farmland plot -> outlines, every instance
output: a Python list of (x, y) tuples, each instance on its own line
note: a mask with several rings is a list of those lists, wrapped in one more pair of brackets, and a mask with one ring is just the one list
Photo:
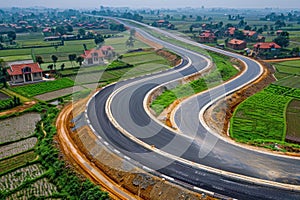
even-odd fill
[(238, 106), (231, 120), (230, 136), (241, 142), (260, 143), (266, 141), (284, 141), (285, 123), (285, 109), (287, 105), (292, 98), (285, 96), (286, 88), (280, 87), (272, 86), (261, 92), (260, 92), (249, 98)]
[(0, 191), (7, 190), (11, 190), (15, 189), (22, 184), (22, 182), (26, 180), (27, 179), (32, 179), (37, 177), (43, 174), (44, 172), (44, 171), (39, 164), (33, 164), (14, 171), (10, 173), (4, 175), (0, 177)]
[(65, 88), (71, 87), (75, 84), (74, 83), (71, 79), (67, 78), (63, 78), (52, 81), (50, 81), (42, 82), (34, 84), (19, 86), (12, 88), (13, 90), (14, 91), (24, 96), (31, 97), (41, 94), (54, 91)]
[(20, 153), (29, 149), (33, 148), (37, 142), (37, 138), (33, 137), (31, 138), (30, 138), (17, 142), (7, 145), (1, 146), (0, 149), (0, 159), (1, 159), (8, 156), (12, 156), (12, 155)]
[(52, 194), (53, 196), (53, 193), (57, 193), (57, 189), (56, 186), (48, 182), (49, 181), (45, 178), (44, 178), (37, 181), (28, 187), (13, 194), (7, 198), (7, 200), (24, 199), (28, 199), (34, 197), (51, 197)]
[(286, 139), (294, 141), (300, 142), (300, 105), (300, 101), (298, 100), (294, 100), (289, 103), (287, 110), (287, 126)]
[(6, 172), (6, 171), (14, 169), (22, 166), (27, 164), (27, 163), (32, 161), (36, 159), (37, 157), (37, 155), (33, 152), (35, 151), (29, 151), (31, 152), (24, 153), (13, 157), (8, 159), (1, 160), (0, 163), (0, 173)]
[(75, 87), (71, 87), (55, 91), (39, 95), (35, 96), (35, 98), (42, 100), (47, 101), (68, 95), (79, 91), (83, 90), (84, 88), (80, 86), (73, 86)]
[(13, 141), (30, 136), (34, 131), (36, 123), (40, 120), (40, 114), (34, 113), (28, 113), (23, 115), (3, 120), (0, 121), (0, 128), (1, 132), (0, 139), (0, 144), (6, 142)]

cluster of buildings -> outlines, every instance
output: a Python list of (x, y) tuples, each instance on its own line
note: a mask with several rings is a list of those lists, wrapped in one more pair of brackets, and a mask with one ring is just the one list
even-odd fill
[[(235, 38), (236, 36), (236, 31), (238, 31), (238, 29), (234, 27), (229, 27), (222, 35), (229, 38), (225, 45), (222, 45), (235, 50), (244, 50), (248, 53), (251, 52), (255, 54), (256, 55), (264, 53), (270, 53), (274, 55), (275, 55), (279, 54), (282, 47), (277, 44), (273, 42), (265, 42), (265, 37), (261, 35), (259, 35), (256, 31), (246, 30), (241, 30), (240, 33), (242, 35), (243, 39), (239, 39)], [(218, 38), (215, 32), (214, 32), (210, 30), (203, 30), (196, 38), (198, 42), (203, 43), (216, 43)], [(247, 49), (247, 43), (249, 42), (254, 43), (252, 50), (251, 51), (248, 47)], [(281, 34), (279, 30), (277, 34)]]
[[(10, 64), (7, 70), (9, 76), (9, 80), (12, 85), (18, 85), (39, 82), (44, 80), (43, 76), (44, 72), (41, 67), (38, 63), (28, 62), (29, 63), (24, 62), (26, 63), (20, 63), (16, 64), (14, 63)], [(104, 65), (108, 63), (107, 60), (114, 58), (116, 54), (113, 47), (111, 46), (102, 46), (102, 47), (84, 51), (84, 53), (80, 56), (84, 59), (82, 63), (83, 66)]]

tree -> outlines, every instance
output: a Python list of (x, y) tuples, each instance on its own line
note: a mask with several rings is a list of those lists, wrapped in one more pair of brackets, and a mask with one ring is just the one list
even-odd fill
[(95, 44), (98, 45), (102, 45), (102, 44), (104, 41), (104, 39), (102, 35), (100, 34), (96, 36), (94, 40)]
[(296, 47), (292, 49), (291, 54), (295, 56), (299, 56), (300, 49), (298, 48), (300, 47)]
[(16, 38), (16, 32), (12, 31), (10, 31), (7, 33), (7, 37), (12, 40), (15, 40)]
[(72, 68), (73, 66), (73, 61), (77, 60), (76, 59), (76, 54), (69, 54), (68, 56), (69, 60), (71, 62)]
[(80, 67), (81, 66), (83, 61), (84, 61), (84, 58), (80, 56), (79, 55), (76, 59), (76, 62), (79, 63)]
[(51, 64), (46, 67), (50, 70), (54, 69), (53, 68), (53, 64)]
[(86, 51), (87, 49), (87, 47), (85, 43), (83, 45), (84, 50)]
[(181, 19), (182, 20), (184, 21), (186, 19), (186, 15), (183, 15)]
[(201, 16), (197, 16), (196, 19), (196, 21), (202, 21), (202, 17)]
[(67, 25), (67, 27), (66, 27), (68, 32), (73, 32), (73, 27), (71, 25)]
[(63, 62), (60, 67), (61, 71), (63, 71), (65, 67), (65, 64)]
[(259, 28), (257, 31), (258, 34), (262, 34), (263, 32), (263, 28)]
[(282, 47), (286, 47), (289, 46), (289, 33), (287, 31), (283, 31), (282, 33), (281, 31), (281, 34), (275, 38), (274, 38), (273, 42), (274, 42)]
[(189, 30), (192, 34), (193, 30), (193, 26), (192, 24), (189, 28)]
[(8, 73), (7, 72), (7, 68), (6, 70), (7, 66), (7, 63), (2, 59), (0, 59), (0, 81), (3, 85), (3, 87), (7, 87), (6, 78), (6, 77)]
[(245, 39), (244, 33), (243, 32), (239, 30), (235, 30), (234, 35), (234, 37), (241, 40)]
[(78, 32), (80, 36), (85, 36), (86, 31), (84, 30), (86, 29), (81, 28), (77, 30), (79, 31)]
[(58, 59), (59, 58), (55, 55), (52, 55), (51, 58), (53, 62), (54, 69), (56, 69), (56, 63)]
[(42, 56), (37, 56), (35, 57), (36, 59), (35, 58), (36, 62), (40, 64), (44, 63)]
[(251, 30), (251, 27), (248, 25), (247, 24), (244, 28), (244, 30)]
[(134, 43), (135, 41), (134, 37), (130, 36), (126, 42), (126, 46), (130, 48), (130, 47), (134, 47)]
[(65, 28), (62, 26), (57, 26), (55, 30), (57, 34), (58, 32), (60, 35), (64, 35), (66, 32)]

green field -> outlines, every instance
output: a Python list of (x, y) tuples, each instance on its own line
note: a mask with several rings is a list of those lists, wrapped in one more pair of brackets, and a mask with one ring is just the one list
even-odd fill
[(38, 156), (33, 152), (35, 151), (32, 151), (25, 153), (15, 156), (11, 158), (5, 159), (0, 161), (0, 172), (3, 173), (9, 170), (14, 169), (19, 167), (24, 166), (28, 164), (28, 162), (32, 161)]
[(71, 87), (74, 85), (74, 81), (68, 78), (62, 78), (52, 81), (41, 82), (39, 83), (26, 85), (22, 86), (18, 86), (11, 88), (14, 92), (18, 93), (24, 96), (31, 97), (53, 91), (69, 87)]
[(275, 143), (289, 145), (285, 143), (286, 129), (286, 110), (288, 105), (291, 100), (295, 97), (299, 98), (300, 91), (293, 88), (289, 88), (273, 84), (268, 87), (262, 91), (250, 97), (239, 105), (235, 111), (231, 119), (230, 126), (230, 136), (236, 140), (236, 141), (251, 144), (262, 146), (273, 149)]
[(207, 75), (199, 79), (183, 85), (179, 85), (175, 88), (171, 90), (166, 90), (152, 102), (151, 107), (157, 114), (159, 114), (172, 103), (177, 99), (193, 95), (193, 94), (198, 93), (207, 89), (215, 86), (229, 79), (238, 73), (237, 69), (233, 67), (229, 57), (221, 55), (216, 53), (210, 52), (212, 58), (214, 63), (216, 64), (217, 68)]
[[(292, 83), (290, 83), (289, 78), (292, 78), (294, 82), (295, 81), (298, 82), (293, 84), (293, 85), (299, 88), (300, 86), (300, 81), (293, 78), (294, 75), (300, 75), (300, 60), (290, 60), (292, 61), (276, 62), (271, 64), (274, 65), (276, 69), (275, 77), (279, 80), (280, 80), (279, 83), (277, 84), (282, 84), (288, 86)], [(285, 79), (285, 81), (281, 82), (280, 81), (283, 79)]]
[[(138, 76), (170, 68), (170, 64), (168, 60), (158, 55), (153, 51), (142, 52), (128, 53), (124, 54), (121, 60), (120, 64), (121, 68), (117, 66), (114, 70), (112, 65), (117, 61), (107, 66), (100, 66), (84, 67), (71, 69), (67, 69), (61, 72), (62, 75), (67, 76), (78, 83), (82, 84), (83, 83), (92, 83), (99, 82), (103, 83), (108, 82), (112, 82)], [(129, 65), (126, 67), (122, 69), (122, 65)]]
[[(68, 54), (75, 54), (78, 56), (84, 53), (84, 49), (83, 44), (86, 44), (87, 48), (90, 49), (96, 47), (93, 39), (88, 40), (83, 40), (65, 41), (65, 46), (59, 46), (56, 51), (55, 47), (33, 48), (33, 52), (35, 56), (42, 56), (45, 63), (42, 67), (45, 69), (52, 61), (51, 57), (54, 53), (58, 58), (58, 62), (65, 62), (65, 66), (68, 59)], [(1, 50), (1, 54), (0, 58), (2, 58), (6, 61), (15, 61), (32, 59), (32, 49), (28, 48), (29, 49), (23, 49), (21, 48), (19, 49)], [(113, 38), (109, 38), (105, 40), (105, 45), (110, 45), (114, 48), (117, 53), (121, 54), (125, 53), (129, 50), (125, 44), (129, 36), (129, 32), (122, 32), (123, 37)], [(32, 34), (34, 35), (27, 34), (22, 36), (18, 36), (17, 42), (21, 45), (44, 45), (49, 43), (43, 41), (43, 36), (39, 34)], [(135, 40), (133, 48), (149, 48), (149, 46), (138, 40)], [(72, 65), (67, 65), (66, 68), (70, 66)], [(79, 65), (78, 64), (74, 62), (75, 65)], [(57, 65), (60, 66), (60, 64)]]

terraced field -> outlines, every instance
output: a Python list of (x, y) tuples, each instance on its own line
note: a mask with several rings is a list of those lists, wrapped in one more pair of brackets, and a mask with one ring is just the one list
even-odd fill
[(262, 91), (252, 96), (240, 104), (235, 111), (231, 120), (230, 136), (239, 142), (253, 144), (269, 148), (278, 150), (277, 144), (282, 145), (284, 149), (289, 146), (300, 148), (300, 146), (295, 144), (290, 144), (286, 142), (286, 135), (294, 137), (297, 131), (295, 130), (300, 130), (297, 119), (299, 113), (293, 111), (298, 111), (297, 108), (298, 103), (295, 99), (300, 97), (299, 89), (285, 87), (273, 84)]
[(13, 190), (20, 186), (24, 180), (25, 181), (27, 179), (31, 179), (36, 178), (40, 176), (45, 172), (40, 164), (33, 164), (16, 170), (10, 173), (4, 175), (0, 177), (0, 191), (7, 190)]
[[(19, 191), (18, 191), (7, 198), (8, 199), (24, 199), (35, 198), (39, 197), (41, 199), (51, 199), (51, 196), (56, 193), (57, 193), (57, 188), (52, 184), (45, 178), (41, 179), (40, 179), (35, 182), (27, 187)], [(61, 199), (59, 198), (53, 198), (56, 199)]]
[(63, 96), (69, 95), (76, 92), (83, 90), (84, 88), (80, 86), (74, 86), (72, 87), (66, 88), (59, 90), (55, 90), (57, 91), (50, 92), (35, 96), (35, 98), (45, 101), (50, 101), (48, 100), (56, 99)]
[(21, 152), (26, 151), (29, 149), (33, 148), (37, 142), (37, 138), (36, 137), (32, 137), (30, 138), (6, 145), (2, 146), (0, 146), (0, 159), (2, 159), (5, 157), (6, 157), (21, 153)]
[(28, 113), (23, 115), (8, 119), (7, 119), (0, 121), (0, 127), (1, 133), (0, 140), (0, 144), (3, 143), (19, 140), (22, 138), (24, 138), (28, 137), (32, 135), (34, 131), (36, 123), (41, 119), (40, 114), (36, 113)]

